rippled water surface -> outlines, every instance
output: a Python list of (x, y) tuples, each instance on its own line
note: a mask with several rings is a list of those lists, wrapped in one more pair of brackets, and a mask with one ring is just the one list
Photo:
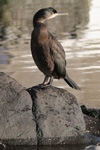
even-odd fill
[(35, 65), (32, 58), (30, 50), (30, 41), (32, 28), (32, 19), (34, 14), (38, 9), (46, 7), (51, 6), (58, 10), (60, 12), (68, 12), (69, 14), (68, 16), (58, 17), (55, 18), (46, 22), (49, 31), (60, 41), (63, 46), (66, 53), (67, 65), (67, 71), (70, 77), (81, 87), (81, 91), (76, 91), (72, 89), (62, 80), (55, 80), (53, 83), (54, 86), (61, 87), (68, 90), (76, 96), (80, 104), (84, 104), (91, 107), (96, 107), (100, 108), (100, 0), (72, 0), (54, 1), (52, 0), (47, 2), (46, 0), (41, 1), (33, 0), (25, 0), (27, 1), (20, 0), (19, 3), (15, 0), (9, 1), (9, 0), (5, 2), (7, 3), (2, 3), (0, 10), (1, 11), (0, 20), (1, 20), (0, 27), (0, 71), (6, 72), (18, 81), (25, 87), (30, 87), (38, 84), (43, 81), (44, 76), (38, 69)]

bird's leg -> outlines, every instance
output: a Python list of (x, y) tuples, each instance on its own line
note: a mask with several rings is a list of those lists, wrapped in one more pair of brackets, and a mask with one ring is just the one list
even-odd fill
[[(48, 83), (48, 78), (50, 77), (46, 76), (45, 77), (43, 83), (42, 83), (37, 86), (34, 87), (38, 88), (42, 88), (46, 87), (46, 86)], [(50, 81), (49, 80), (49, 82), (50, 82)]]
[(47, 76), (45, 76), (44, 80), (42, 84), (42, 85), (46, 85), (49, 77)]
[(48, 82), (47, 82), (49, 77), (47, 76), (45, 76), (43, 83), (42, 83), (38, 85), (42, 88), (46, 86)]
[(53, 80), (53, 76), (51, 76), (49, 81), (47, 85), (49, 86), (52, 85)]
[(42, 84), (40, 84), (41, 89), (42, 88), (47, 87), (51, 85), (53, 81), (53, 76), (51, 77), (50, 78), (49, 82), (47, 83), (49, 77), (45, 76), (45, 78)]

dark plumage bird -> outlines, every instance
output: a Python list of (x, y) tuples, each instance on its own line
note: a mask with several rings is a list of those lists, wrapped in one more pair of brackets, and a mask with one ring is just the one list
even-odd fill
[[(55, 79), (59, 79), (61, 78), (65, 80), (68, 84), (71, 87), (75, 89), (80, 90), (79, 86), (69, 77), (66, 71), (66, 65), (65, 54), (64, 50), (62, 46), (55, 38), (47, 29), (46, 24), (45, 26), (44, 21), (50, 19), (59, 15), (67, 15), (67, 13), (56, 13), (58, 12), (54, 9), (50, 7), (48, 8), (41, 9), (34, 15), (33, 22), (34, 30), (32, 31), (31, 42), (31, 49), (33, 58), (36, 64), (40, 70), (40, 71), (44, 73), (45, 77), (45, 78), (42, 84), (39, 85), (42, 87), (51, 85), (53, 81), (53, 76)], [(48, 81), (49, 77), (51, 79)]]

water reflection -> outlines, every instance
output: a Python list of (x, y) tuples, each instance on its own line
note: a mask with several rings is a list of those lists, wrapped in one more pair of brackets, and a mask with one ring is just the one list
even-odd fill
[(30, 50), (30, 40), (32, 28), (32, 21), (33, 15), (38, 9), (51, 6), (55, 8), (59, 12), (68, 12), (69, 14), (68, 16), (58, 17), (55, 18), (46, 22), (48, 29), (62, 44), (64, 48), (66, 53), (67, 64), (67, 69), (69, 74), (77, 84), (79, 84), (82, 90), (80, 93), (68, 87), (64, 81), (60, 80), (61, 81), (55, 80), (53, 85), (61, 87), (67, 89), (75, 95), (80, 103), (91, 105), (91, 107), (100, 107), (99, 99), (100, 97), (100, 77), (99, 79), (100, 73), (100, 33), (99, 35), (100, 29), (100, 25), (99, 27), (100, 22), (99, 18), (100, 10), (100, 4), (99, 0), (74, 0), (52, 1), (54, 0), (49, 1), (43, 0), (43, 1), (31, 0), (25, 0), (27, 1), (20, 0), (19, 2), (16, 0), (3, 0), (0, 5), (0, 46), (0, 70), (6, 72), (19, 81), (22, 85), (26, 87), (30, 87), (39, 83), (43, 82), (44, 75), (38, 70), (33, 61)]
[[(83, 27), (88, 23), (89, 19), (89, 6), (90, 0), (83, 0), (81, 3), (80, 0), (74, 1), (64, 0), (63, 2), (57, 1), (56, 2), (52, 0), (47, 2), (46, 0), (40, 1), (32, 0), (26, 1), (20, 0), (19, 4), (16, 0), (11, 1), (7, 0), (3, 0), (1, 3), (1, 13), (0, 17), (1, 23), (1, 31), (2, 37), (4, 37), (8, 38), (8, 37), (13, 35), (13, 38), (17, 38), (21, 38), (21, 35), (24, 39), (23, 35), (25, 34), (27, 35), (31, 33), (32, 29), (32, 21), (33, 15), (38, 9), (46, 7), (53, 7), (59, 11), (60, 12), (68, 12), (70, 16), (66, 17), (61, 17), (53, 19), (47, 23), (49, 29), (58, 36), (59, 35), (63, 33), (68, 33), (69, 31), (72, 36), (76, 34), (77, 34), (76, 31), (81, 28), (85, 28)], [(8, 27), (10, 28), (7, 28)], [(58, 31), (60, 32), (57, 32)], [(15, 34), (15, 37), (14, 36)]]
[(25, 145), (27, 146), (7, 146), (6, 150), (89, 150), (89, 149), (93, 150), (91, 149), (95, 150), (99, 150), (100, 148), (100, 146), (96, 145), (91, 145), (87, 146), (85, 145), (81, 145), (67, 146), (59, 146), (61, 145), (55, 146), (31, 146), (27, 145), (29, 146)]
[(34, 146), (22, 146), (12, 147), (8, 147), (7, 150), (80, 150), (78, 149), (83, 150), (84, 150), (85, 146), (81, 146), (80, 145), (76, 146), (42, 146), (38, 147)]
[(8, 51), (7, 53), (7, 49), (3, 48), (5, 47), (0, 46), (0, 64), (10, 64), (10, 60), (12, 57), (9, 53)]

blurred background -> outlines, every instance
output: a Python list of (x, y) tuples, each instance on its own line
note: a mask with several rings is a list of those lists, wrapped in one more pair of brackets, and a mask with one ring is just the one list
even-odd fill
[(33, 29), (32, 20), (33, 20), (33, 16), (39, 9), (47, 7), (51, 7), (55, 8), (59, 12), (67, 12), (70, 14), (67, 16), (60, 16), (52, 19), (45, 22), (49, 31), (58, 39), (63, 46), (66, 53), (67, 67), (67, 71), (70, 77), (81, 87), (81, 91), (76, 91), (72, 89), (62, 80), (54, 80), (53, 85), (59, 87), (63, 88), (74, 94), (77, 98), (80, 104), (84, 104), (89, 107), (100, 108), (100, 0), (55, 0), (57, 1), (51, 0), (12, 0), (0, 0), (0, 71), (4, 72), (8, 74), (19, 82), (25, 87), (28, 88), (32, 86), (36, 85), (42, 82), (44, 78), (44, 76), (38, 69), (34, 63), (31, 55), (30, 46), (31, 33)]

